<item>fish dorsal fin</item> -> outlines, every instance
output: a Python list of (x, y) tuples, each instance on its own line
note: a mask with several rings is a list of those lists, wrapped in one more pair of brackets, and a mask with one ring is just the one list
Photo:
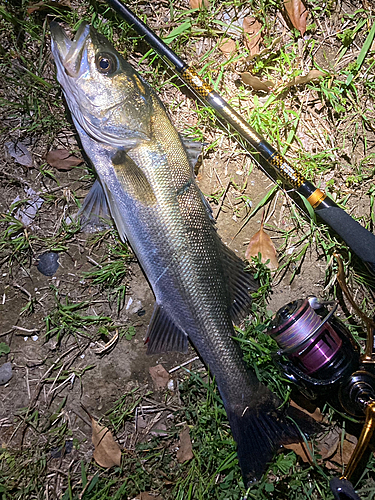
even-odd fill
[(156, 204), (156, 198), (152, 188), (146, 176), (138, 166), (128, 155), (122, 148), (119, 148), (111, 160), (118, 179), (122, 185), (125, 192), (131, 197), (145, 205), (150, 206)]
[(82, 205), (77, 214), (77, 216), (81, 221), (81, 229), (87, 232), (92, 232), (105, 229), (109, 226), (105, 221), (109, 222), (111, 218), (105, 194), (102, 186), (99, 180), (97, 178), (86, 196)]
[[(185, 137), (183, 134), (179, 133), (179, 136), (182, 142), (186, 152), (192, 171), (193, 178), (195, 178), (195, 167), (197, 163), (199, 156), (201, 155), (204, 144), (200, 141), (196, 141), (193, 139)], [(213, 216), (212, 209), (205, 195), (201, 191), (201, 197), (211, 221), (216, 224), (216, 221)]]
[(252, 302), (251, 293), (256, 291), (259, 287), (258, 283), (254, 278), (251, 272), (245, 272), (245, 262), (241, 259), (221, 241), (222, 249), (223, 263), (229, 286), (231, 305), (230, 309), (231, 317), (234, 323), (239, 323), (250, 311)]
[(186, 353), (188, 349), (188, 336), (176, 326), (166, 313), (162, 306), (156, 303), (154, 309), (152, 317), (149, 326), (147, 335), (148, 343), (147, 354), (157, 354), (165, 352), (174, 351)]
[(198, 159), (202, 152), (203, 147), (203, 143), (187, 137), (182, 134), (179, 134), (181, 140), (184, 146), (188, 159), (194, 173), (194, 169), (197, 163)]

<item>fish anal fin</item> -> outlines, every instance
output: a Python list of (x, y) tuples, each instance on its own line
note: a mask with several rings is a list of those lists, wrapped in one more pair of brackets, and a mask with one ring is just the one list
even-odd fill
[(230, 311), (231, 317), (234, 323), (238, 323), (250, 312), (252, 300), (251, 294), (259, 288), (259, 284), (254, 278), (252, 273), (245, 271), (245, 262), (241, 259), (230, 249), (222, 242), (222, 251), (223, 265), (227, 277), (231, 301), (230, 304)]
[(110, 222), (111, 217), (110, 215), (106, 197), (102, 186), (99, 180), (97, 178), (85, 198), (81, 207), (78, 212), (77, 216), (81, 221), (81, 229), (87, 232), (92, 232), (102, 230), (108, 227), (107, 221)]
[(165, 352), (174, 351), (186, 353), (188, 349), (188, 338), (186, 334), (177, 327), (169, 317), (163, 308), (163, 307), (156, 303), (154, 309), (147, 333), (148, 340), (147, 341), (148, 346), (147, 350), (147, 354), (157, 354)]
[(156, 203), (156, 197), (150, 184), (145, 174), (140, 168), (127, 154), (124, 149), (119, 148), (116, 153), (112, 158), (112, 163), (118, 179), (126, 193), (130, 196), (144, 205), (151, 206)]

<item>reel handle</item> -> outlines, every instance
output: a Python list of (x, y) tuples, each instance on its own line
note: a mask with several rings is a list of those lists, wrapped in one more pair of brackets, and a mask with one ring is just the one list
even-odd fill
[(365, 416), (365, 422), (356, 446), (350, 458), (348, 463), (344, 474), (341, 479), (344, 480), (350, 479), (362, 457), (370, 441), (375, 429), (375, 401), (371, 401), (370, 403), (366, 405)]

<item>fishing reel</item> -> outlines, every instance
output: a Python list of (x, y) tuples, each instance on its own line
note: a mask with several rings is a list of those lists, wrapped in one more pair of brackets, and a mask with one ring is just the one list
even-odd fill
[[(331, 483), (331, 488), (336, 500), (359, 499), (349, 481), (364, 453), (375, 429), (375, 360), (367, 355), (370, 349), (366, 349), (366, 355), (361, 356), (357, 345), (346, 326), (334, 315), (338, 304), (330, 303), (321, 303), (314, 297), (309, 299), (302, 299), (291, 302), (279, 309), (271, 323), (268, 334), (278, 343), (277, 364), (287, 379), (307, 398), (311, 400), (329, 397), (333, 406), (360, 420), (366, 420), (356, 447), (349, 461), (344, 475), (340, 479), (334, 478)], [(371, 339), (371, 353), (373, 346), (373, 339)], [(326, 309), (328, 305), (332, 306), (330, 310)]]

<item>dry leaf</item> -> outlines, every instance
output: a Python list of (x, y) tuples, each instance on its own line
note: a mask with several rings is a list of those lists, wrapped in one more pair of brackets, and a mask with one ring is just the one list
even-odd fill
[(193, 458), (192, 444), (191, 441), (189, 431), (189, 427), (185, 427), (181, 432), (179, 438), (180, 436), (179, 448), (177, 452), (177, 459), (179, 463), (183, 463)]
[(257, 257), (260, 252), (261, 256), (261, 262), (265, 264), (269, 269), (274, 270), (278, 268), (278, 262), (276, 249), (270, 238), (267, 233), (263, 230), (263, 221), (262, 221), (260, 230), (252, 237), (245, 253), (245, 257), (247, 260), (251, 260), (251, 257)]
[(310, 71), (307, 75), (301, 75), (294, 78), (289, 82), (287, 83), (287, 87), (299, 85), (308, 83), (313, 80), (318, 79), (327, 75), (327, 73), (315, 69)]
[(48, 152), (45, 158), (49, 165), (61, 171), (67, 171), (72, 169), (72, 167), (82, 164), (83, 160), (72, 155), (71, 155), (69, 151), (65, 149), (55, 149), (57, 150), (52, 150)]
[(120, 466), (121, 462), (121, 450), (119, 446), (115, 441), (111, 432), (108, 428), (101, 425), (94, 419), (91, 416), (92, 430), (92, 441), (95, 448), (93, 456), (97, 464), (103, 467), (109, 468), (115, 465)]
[(232, 53), (234, 53), (236, 49), (236, 42), (232, 39), (228, 38), (224, 38), (223, 42), (221, 43), (219, 47), (222, 52), (228, 57), (230, 57)]
[(264, 56), (269, 53), (273, 51), (274, 51), (275, 47), (282, 41), (284, 34), (276, 38), (274, 38), (269, 46), (262, 49), (259, 53), (260, 54), (249, 55), (246, 59), (246, 61), (251, 61), (257, 55), (261, 56), (260, 57)]
[(285, 443), (284, 448), (294, 451), (303, 461), (303, 462), (313, 464), (313, 460), (310, 453), (308, 448), (305, 443), (306, 442), (299, 442), (297, 443), (286, 444)]
[(251, 86), (254, 90), (259, 91), (271, 92), (271, 87), (275, 86), (273, 85), (275, 84), (271, 81), (263, 81), (248, 72), (243, 72), (245, 73), (241, 73), (241, 78), (243, 82), (244, 83)]
[(355, 448), (357, 443), (357, 439), (355, 436), (345, 433), (345, 436), (342, 445), (341, 444), (337, 452), (329, 461), (334, 462), (341, 466), (347, 464)]
[(191, 9), (199, 9), (202, 7), (202, 3), (207, 9), (209, 6), (209, 0), (189, 0), (189, 2)]
[(261, 23), (253, 17), (245, 17), (243, 21), (244, 37), (244, 42), (246, 47), (249, 51), (251, 56), (259, 53), (259, 46), (262, 39), (262, 35), (261, 31), (262, 27)]
[[(299, 410), (308, 415), (317, 422), (322, 423), (325, 419), (323, 415), (318, 407), (315, 408), (313, 412), (308, 411), (307, 409), (298, 405), (295, 401), (291, 400), (290, 401), (290, 406), (291, 406)], [(307, 402), (311, 403), (310, 401)]]
[(320, 439), (317, 439), (317, 449), (320, 455), (322, 460), (326, 460), (334, 455), (339, 445), (340, 441), (341, 434), (341, 430), (336, 427), (332, 427), (326, 434), (322, 435)]
[(291, 22), (294, 27), (299, 30), (302, 36), (306, 33), (306, 23), (308, 12), (305, 6), (301, 0), (284, 0), (284, 6)]
[(18, 163), (31, 169), (33, 165), (33, 160), (32, 156), (30, 152), (26, 146), (22, 141), (12, 142), (14, 141), (10, 141), (5, 143), (5, 148), (6, 146), (7, 151), (15, 160)]
[(160, 495), (156, 496), (153, 495), (148, 492), (142, 492), (138, 494), (133, 500), (163, 500), (163, 499)]
[(153, 381), (156, 390), (158, 390), (166, 388), (170, 379), (170, 375), (161, 364), (149, 368), (149, 372)]
[(71, 5), (69, 0), (65, 0), (55, 1), (51, 0), (53, 1), (42, 1), (31, 4), (27, 7), (27, 12), (29, 15), (36, 11), (40, 11), (48, 9), (50, 7), (63, 9), (62, 10), (70, 9)]

